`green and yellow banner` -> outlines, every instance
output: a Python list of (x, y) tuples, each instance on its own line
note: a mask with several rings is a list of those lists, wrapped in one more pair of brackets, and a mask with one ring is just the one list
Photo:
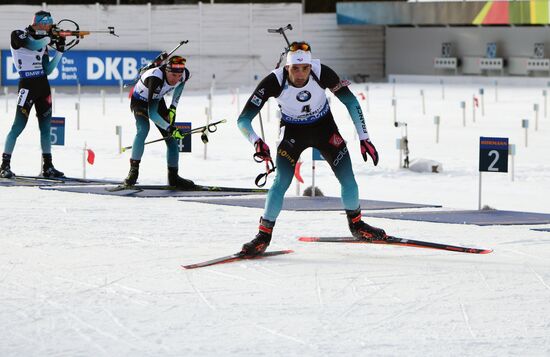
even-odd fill
[(337, 18), (338, 24), (345, 25), (350, 24), (373, 25), (545, 25), (550, 23), (549, 8), (549, 0), (528, 0), (524, 1), (479, 1), (457, 2), (353, 2), (337, 3)]
[(549, 24), (549, 0), (531, 0), (529, 1), (491, 1), (487, 2), (481, 11), (477, 15), (472, 23), (476, 25), (509, 24)]

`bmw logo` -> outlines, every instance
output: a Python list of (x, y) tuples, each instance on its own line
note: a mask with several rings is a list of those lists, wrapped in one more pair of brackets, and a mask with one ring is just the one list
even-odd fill
[(309, 91), (305, 90), (300, 92), (299, 92), (296, 97), (296, 99), (300, 102), (304, 102), (308, 101), (311, 97), (311, 93)]

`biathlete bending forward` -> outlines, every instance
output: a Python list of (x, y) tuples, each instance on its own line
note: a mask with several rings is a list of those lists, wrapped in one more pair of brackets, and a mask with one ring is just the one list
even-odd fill
[(269, 146), (255, 133), (251, 123), (269, 97), (276, 97), (281, 111), (281, 132), (282, 140), (277, 149), (276, 163), (277, 171), (273, 184), (268, 193), (263, 215), (260, 219), (259, 231), (253, 240), (243, 245), (242, 251), (247, 257), (263, 253), (270, 243), (275, 222), (282, 208), (285, 193), (291, 183), (294, 173), (294, 168), (302, 152), (309, 147), (317, 148), (331, 167), (341, 185), (341, 196), (347, 216), (350, 231), (354, 237), (364, 240), (378, 240), (386, 238), (384, 230), (366, 224), (361, 218), (361, 210), (359, 204), (358, 191), (347, 146), (336, 125), (325, 92), (327, 88), (345, 105), (353, 121), (360, 139), (360, 149), (365, 162), (369, 155), (376, 167), (379, 159), (378, 152), (370, 140), (361, 108), (356, 98), (347, 86), (349, 82), (340, 80), (337, 74), (329, 67), (320, 63), (319, 59), (312, 59), (310, 45), (304, 42), (294, 42), (289, 47), (285, 66), (274, 70), (261, 81), (247, 102), (238, 119), (238, 127), (244, 135), (255, 147), (255, 156), (267, 161), (271, 160)]
[[(168, 184), (173, 187), (184, 188), (193, 188), (195, 184), (191, 181), (178, 176), (179, 153), (177, 140), (184, 137), (174, 125), (177, 106), (185, 85), (190, 76), (190, 72), (185, 66), (186, 61), (183, 57), (175, 55), (169, 58), (166, 64), (145, 71), (140, 77), (133, 91), (130, 106), (135, 118), (137, 131), (133, 143), (129, 173), (123, 183), (128, 186), (136, 185), (139, 173), (139, 167), (144, 151), (144, 145), (150, 126), (149, 118), (153, 122), (163, 137), (167, 137), (166, 141), (167, 151), (166, 157), (168, 170)], [(163, 96), (173, 91), (171, 106), (168, 109)]]

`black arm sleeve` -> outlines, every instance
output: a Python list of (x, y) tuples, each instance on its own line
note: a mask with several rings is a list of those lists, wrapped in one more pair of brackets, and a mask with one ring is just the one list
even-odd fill
[(11, 47), (16, 50), (24, 46), (27, 35), (24, 31), (18, 30), (16, 30), (11, 32)]
[(263, 79), (258, 85), (248, 100), (244, 107), (243, 112), (247, 112), (251, 110), (259, 112), (269, 97), (278, 97), (282, 91), (282, 89), (275, 74), (271, 73)]
[(163, 82), (163, 80), (159, 78), (154, 76), (149, 76), (151, 77), (146, 78), (143, 83), (148, 89), (148, 103), (151, 103), (154, 93), (155, 89), (156, 89), (162, 86)]
[(338, 90), (339, 88), (335, 90), (332, 89), (335, 89), (340, 83), (340, 79), (336, 72), (329, 67), (325, 65), (321, 64), (321, 75), (319, 80), (322, 87), (323, 88), (329, 88), (330, 90), (334, 92)]

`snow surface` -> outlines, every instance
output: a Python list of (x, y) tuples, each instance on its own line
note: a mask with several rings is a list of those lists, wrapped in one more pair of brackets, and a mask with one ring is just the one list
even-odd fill
[[(47, 191), (34, 187), (0, 187), (1, 234), (0, 246), (0, 356), (338, 356), (550, 356), (550, 233), (529, 230), (535, 226), (470, 226), (365, 218), (369, 223), (382, 227), (391, 234), (415, 239), (494, 249), (490, 255), (473, 255), (402, 247), (300, 243), (295, 239), (302, 235), (347, 235), (346, 218), (339, 212), (281, 212), (270, 249), (294, 249), (295, 254), (186, 271), (181, 266), (232, 253), (255, 235), (262, 210), (184, 202), (174, 198), (126, 198)], [(416, 173), (398, 168), (399, 154), (395, 144), (403, 129), (393, 127), (392, 88), (390, 84), (369, 84), (369, 109), (363, 100), (370, 135), (382, 158), (377, 168), (362, 161), (354, 128), (342, 104), (332, 98), (336, 120), (350, 148), (362, 199), (440, 204), (449, 209), (477, 209), (479, 136), (504, 136), (516, 145), (515, 177), (505, 173), (483, 174), (483, 204), (498, 209), (550, 213), (550, 118), (544, 117), (542, 88), (500, 86), (497, 103), (492, 87), (485, 90), (485, 118), (478, 110), (476, 123), (472, 122), (471, 99), (480, 86), (449, 85), (442, 100), (440, 85), (399, 84), (396, 89), (398, 121), (407, 121), (411, 157), (441, 161), (443, 173)], [(123, 145), (131, 145), (135, 128), (127, 103), (115, 93), (107, 96), (105, 117), (99, 92), (82, 94), (81, 131), (76, 130), (75, 92), (67, 88), (55, 97), (55, 114), (67, 116), (66, 147), (53, 147), (54, 165), (69, 176), (81, 176), (83, 142), (96, 152), (96, 164), (87, 168), (87, 178), (122, 179), (127, 175), (129, 153), (119, 154), (115, 126), (123, 126)], [(207, 161), (203, 159), (203, 146), (198, 136), (193, 137), (194, 153), (180, 156), (180, 174), (201, 184), (249, 187), (263, 167), (252, 160), (252, 148), (236, 129), (237, 102), (229, 90), (217, 90), (214, 99), (214, 119), (228, 118), (210, 138)], [(17, 174), (36, 175), (41, 164), (37, 121), (33, 117), (18, 141), (11, 166)], [(164, 144), (147, 145), (140, 172), (140, 183), (161, 185), (166, 179)], [(206, 93), (184, 92), (177, 117), (199, 126), (205, 122)], [(316, 181), (326, 195), (339, 196), (339, 187), (327, 164), (318, 162)], [(4, 112), (4, 98), (0, 96), (0, 146), (12, 124), (16, 96), (11, 88), (8, 113)], [(274, 101), (263, 115), (268, 143), (274, 150), (278, 132)], [(311, 183), (310, 152), (305, 152), (302, 176)], [(521, 119), (530, 118), (529, 141), (525, 148)], [(439, 144), (435, 143), (434, 115), (441, 115)], [(540, 104), (539, 129), (535, 132), (533, 103)], [(466, 100), (467, 126), (462, 126), (461, 100)], [(420, 88), (426, 93), (426, 115), (422, 114)], [(353, 92), (367, 94), (365, 85), (353, 85)], [(250, 92), (241, 88), (240, 105), (244, 103)], [(160, 137), (153, 128), (148, 139)], [(286, 195), (295, 195), (294, 183)]]

